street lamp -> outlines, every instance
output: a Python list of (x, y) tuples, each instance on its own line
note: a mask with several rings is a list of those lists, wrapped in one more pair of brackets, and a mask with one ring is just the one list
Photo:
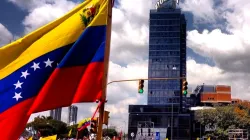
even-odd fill
[(171, 120), (171, 140), (172, 140), (173, 136), (172, 137), (173, 133), (173, 102), (174, 104), (173, 99), (172, 97), (172, 106), (171, 113), (172, 111)]
[(125, 140), (125, 136), (126, 128), (126, 121), (123, 121), (125, 125), (124, 126), (124, 140)]

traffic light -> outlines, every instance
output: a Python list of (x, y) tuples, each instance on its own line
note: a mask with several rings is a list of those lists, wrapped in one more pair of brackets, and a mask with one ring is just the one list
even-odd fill
[(104, 113), (103, 124), (108, 125), (109, 115), (110, 112), (108, 111), (104, 111)]
[(187, 92), (188, 86), (187, 88), (188, 82), (185, 80), (183, 80), (182, 85), (182, 93), (183, 95), (187, 95), (189, 93)]
[(139, 82), (138, 93), (142, 94), (144, 91), (143, 89), (144, 85), (144, 80), (139, 80)]
[(91, 127), (90, 132), (93, 133), (97, 133), (98, 122), (98, 118), (93, 118), (95, 119), (91, 120)]

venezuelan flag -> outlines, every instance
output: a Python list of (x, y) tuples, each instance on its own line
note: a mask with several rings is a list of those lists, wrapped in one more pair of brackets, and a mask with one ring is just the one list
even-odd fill
[(42, 27), (20, 39), (12, 43), (0, 48), (0, 125), (1, 139), (10, 140), (16, 140), (22, 132), (31, 114), (37, 112), (43, 111), (59, 107), (72, 105), (72, 103), (85, 102), (92, 102), (101, 97), (102, 93), (102, 85), (104, 73), (104, 57), (106, 38), (106, 29), (108, 16), (108, 6), (112, 3), (108, 0), (86, 0), (64, 16)]
[[(90, 125), (91, 121), (91, 118), (86, 118), (84, 119), (79, 122), (77, 127), (78, 131), (82, 131), (81, 130), (86, 128), (86, 127)], [(95, 117), (95, 119), (96, 119), (96, 118)]]

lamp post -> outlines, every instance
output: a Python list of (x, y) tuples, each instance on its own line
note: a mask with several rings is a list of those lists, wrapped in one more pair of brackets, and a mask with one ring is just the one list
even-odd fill
[(125, 125), (124, 126), (124, 137), (123, 135), (124, 139), (125, 140), (125, 136), (126, 128), (126, 121), (123, 121)]
[[(201, 137), (201, 121), (200, 123), (200, 139)], [(204, 110), (202, 108), (202, 119), (204, 122), (203, 116), (203, 112)], [(204, 89), (204, 85), (205, 85), (203, 82), (202, 93)]]
[(172, 137), (173, 133), (173, 97), (172, 100), (172, 106), (171, 113), (172, 111), (171, 115), (172, 113), (171, 118), (171, 140), (172, 140), (173, 136)]

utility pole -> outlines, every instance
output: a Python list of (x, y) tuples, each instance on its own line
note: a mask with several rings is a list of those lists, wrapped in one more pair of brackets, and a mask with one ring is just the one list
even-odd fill
[(107, 19), (106, 38), (105, 46), (104, 63), (104, 70), (102, 86), (103, 90), (102, 89), (102, 94), (100, 100), (102, 102), (100, 107), (99, 110), (99, 116), (98, 127), (97, 140), (101, 140), (103, 139), (102, 136), (103, 133), (102, 128), (104, 116), (104, 112), (106, 100), (107, 85), (108, 81), (107, 79), (108, 73), (109, 64), (110, 48), (111, 39), (112, 19), (112, 10), (113, 0), (107, 0)]
[(172, 100), (172, 107), (171, 111), (172, 109), (171, 113), (172, 111), (171, 122), (171, 140), (172, 140), (173, 136), (172, 137), (173, 133), (173, 97)]

